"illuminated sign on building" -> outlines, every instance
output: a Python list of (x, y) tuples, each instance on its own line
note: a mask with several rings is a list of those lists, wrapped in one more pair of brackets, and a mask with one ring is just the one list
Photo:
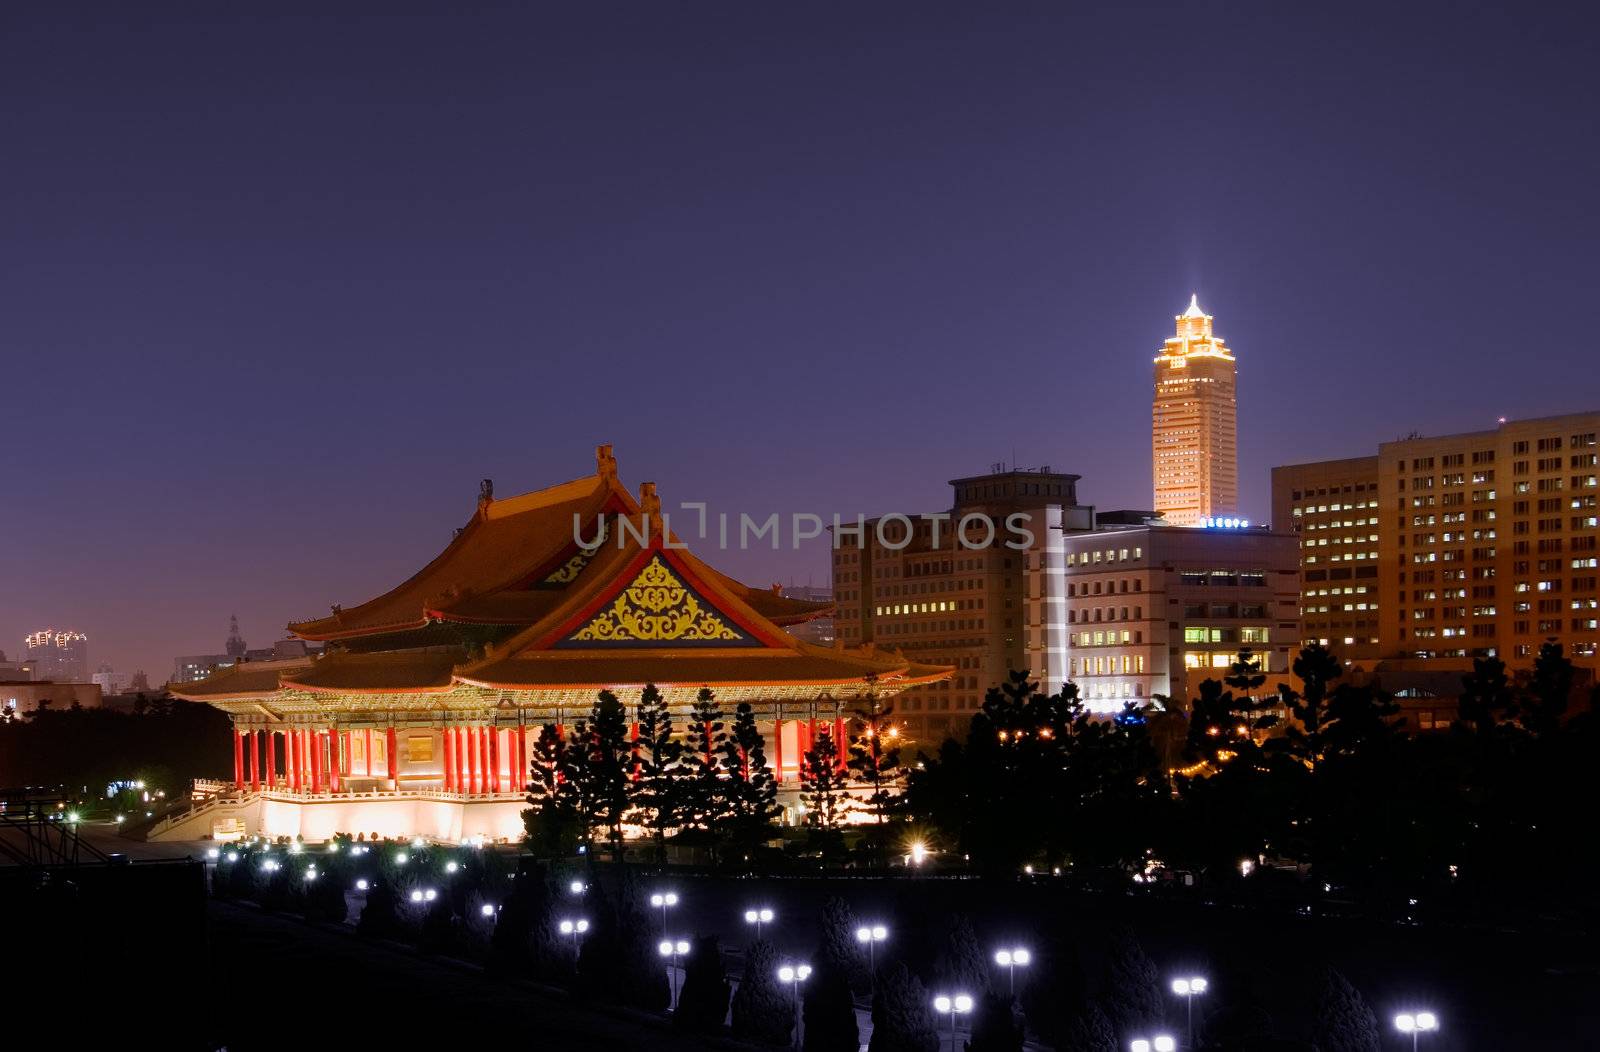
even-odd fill
[(1251, 520), (1231, 517), (1208, 517), (1200, 518), (1198, 525), (1203, 528), (1216, 529), (1242, 529), (1251, 527)]

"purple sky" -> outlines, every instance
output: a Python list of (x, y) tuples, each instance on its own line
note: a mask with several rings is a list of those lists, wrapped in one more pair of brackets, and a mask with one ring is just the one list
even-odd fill
[[(1378, 440), (1599, 406), (1592, 329), (1600, 273), (1594, 27), (1552, 8), (1518, 15), (1469, 6), (1195, 5), (1094, 14), (1081, 5), (652, 3), (448, 6), (457, 13), (313, 13), (324, 5), (191, 5), (157, 17), (158, 4), (31, 5), (0, 17), (0, 356), (8, 386), (0, 484), (0, 650), (47, 624), (89, 632), (92, 660), (165, 678), (174, 654), (219, 649), (234, 610), (253, 646), (280, 636), (283, 623), (384, 591), (430, 558), (470, 513), (480, 476), (505, 496), (590, 472), (596, 442), (614, 442), (625, 481), (733, 512), (934, 510), (947, 504), (946, 480), (1006, 459), (1082, 473), (1081, 498), (1104, 507), (1149, 505), (1150, 360), (1194, 289), (1239, 357), (1244, 512), (1263, 517), (1272, 463), (1372, 452)], [(824, 549), (703, 555), (748, 580), (827, 578)]]

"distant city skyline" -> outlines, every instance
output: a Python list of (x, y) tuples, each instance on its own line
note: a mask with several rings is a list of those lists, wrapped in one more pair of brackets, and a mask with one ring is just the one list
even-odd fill
[[(1161, 61), (1148, 12), (1049, 8), (973, 16), (964, 4), (848, 9), (505, 10), (352, 20), (329, 14), (18, 14), (0, 39), (10, 193), (0, 202), (0, 355), (17, 387), (0, 472), (19, 496), (0, 525), (0, 647), (9, 653), (41, 625), (74, 625), (92, 637), (95, 662), (162, 677), (178, 655), (221, 652), (230, 613), (258, 647), (283, 638), (285, 625), (379, 593), (439, 551), (472, 513), (479, 478), (512, 495), (567, 477), (602, 442), (614, 443), (624, 479), (728, 512), (868, 514), (943, 505), (948, 480), (1001, 461), (1081, 474), (1080, 500), (1106, 509), (1150, 504), (1150, 355), (1192, 292), (1240, 353), (1239, 514), (1266, 521), (1272, 466), (1359, 455), (1409, 433), (1448, 434), (1592, 408), (1587, 333), (1600, 219), (1589, 205), (1600, 145), (1583, 133), (1594, 104), (1583, 15), (1412, 7), (1369, 20), (1305, 11), (1171, 10), (1158, 23), (1207, 65)], [(746, 582), (828, 580), (826, 545), (805, 551), (701, 553)]]

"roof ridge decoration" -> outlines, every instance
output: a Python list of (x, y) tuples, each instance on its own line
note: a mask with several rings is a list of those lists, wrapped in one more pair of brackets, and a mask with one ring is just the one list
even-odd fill
[(651, 549), (647, 560), (622, 589), (577, 627), (552, 645), (557, 649), (655, 647), (667, 642), (678, 646), (761, 647), (762, 642), (723, 613), (669, 565), (663, 551)]

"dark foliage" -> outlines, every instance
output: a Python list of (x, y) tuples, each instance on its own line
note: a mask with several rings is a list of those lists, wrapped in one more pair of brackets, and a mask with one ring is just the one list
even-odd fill
[(856, 1052), (859, 1048), (859, 1034), (848, 976), (835, 965), (825, 963), (818, 966), (802, 989), (803, 1052)]
[(1336, 969), (1325, 969), (1322, 990), (1317, 1001), (1315, 1022), (1312, 1037), (1318, 1052), (1381, 1052), (1381, 1033), (1376, 1016), (1358, 991)]
[(731, 987), (727, 980), (718, 940), (713, 936), (698, 936), (693, 942), (690, 954), (683, 964), (683, 980), (673, 1021), (675, 1028), (698, 1033), (720, 1032), (728, 1013)]
[(732, 999), (732, 1032), (735, 1037), (755, 1044), (779, 1047), (789, 1045), (795, 1022), (795, 1011), (790, 992), (776, 980), (777, 954), (771, 943), (763, 939), (753, 943), (746, 952), (744, 970), (740, 984)]
[(872, 1007), (873, 1031), (868, 1052), (938, 1052), (940, 1041), (928, 991), (903, 963), (898, 962), (883, 970), (878, 980)]
[(969, 1052), (1021, 1052), (1024, 1044), (1024, 1031), (1023, 1022), (1011, 998), (997, 994), (986, 994), (977, 1002), (973, 1019), (971, 1038), (967, 1046)]

